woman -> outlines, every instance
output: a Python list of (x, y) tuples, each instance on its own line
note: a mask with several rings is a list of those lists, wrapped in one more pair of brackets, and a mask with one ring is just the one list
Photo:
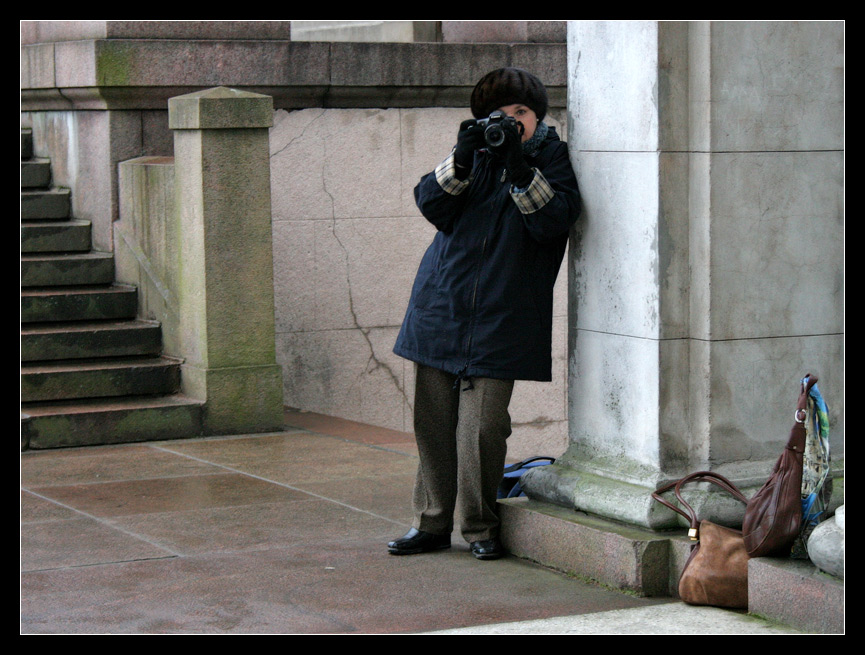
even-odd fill
[[(417, 554), (449, 547), (458, 496), (462, 533), (477, 559), (495, 559), (503, 555), (496, 504), (511, 426), (507, 409), (515, 379), (550, 381), (553, 288), (567, 244), (568, 233), (579, 214), (579, 192), (566, 145), (544, 121), (548, 102), (545, 86), (533, 75), (520, 69), (504, 68), (487, 73), (473, 89), (470, 108), (475, 118), (461, 122), (454, 150), (434, 171), (423, 177), (415, 189), (416, 206), (438, 231), (421, 262), (394, 353), (417, 363), (414, 421), (420, 461), (414, 493), (415, 517), (411, 531), (387, 545), (393, 555)], [(487, 117), (505, 133), (502, 144), (487, 140)]]

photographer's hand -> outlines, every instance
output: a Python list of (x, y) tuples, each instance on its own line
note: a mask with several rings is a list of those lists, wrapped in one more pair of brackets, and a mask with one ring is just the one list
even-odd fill
[(497, 154), (504, 160), (509, 180), (517, 188), (524, 189), (530, 185), (534, 177), (534, 172), (524, 160), (520, 134), (517, 127), (511, 124), (504, 125), (505, 141), (502, 145), (495, 149)]
[(458, 134), (456, 147), (454, 153), (454, 161), (457, 167), (458, 175), (463, 168), (466, 176), (472, 167), (475, 150), (484, 147), (485, 143), (484, 138), (484, 128), (478, 124), (474, 119), (469, 119), (461, 122)]

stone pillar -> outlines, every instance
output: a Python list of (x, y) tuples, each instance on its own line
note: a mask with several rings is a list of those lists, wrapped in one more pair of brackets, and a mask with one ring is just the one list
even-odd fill
[(272, 235), (268, 128), (272, 125), (273, 106), (271, 97), (220, 87), (169, 99), (169, 123), (175, 138), (175, 194), (179, 216), (180, 263), (178, 296), (181, 348), (185, 361), (182, 371), (183, 393), (206, 400), (205, 428), (210, 434), (278, 429), (282, 426), (283, 406), (281, 367), (275, 363)]
[[(651, 489), (695, 470), (713, 470), (726, 475), (748, 491), (766, 479), (789, 434), (800, 377), (814, 372), (831, 410), (833, 461), (837, 468), (843, 460), (843, 23), (583, 21), (569, 23), (569, 144), (584, 200), (584, 213), (570, 247), (569, 448), (555, 466), (536, 469), (524, 482), (531, 497), (652, 528), (676, 525), (677, 516), (650, 500)], [(705, 518), (736, 520), (743, 506), (708, 497)]]

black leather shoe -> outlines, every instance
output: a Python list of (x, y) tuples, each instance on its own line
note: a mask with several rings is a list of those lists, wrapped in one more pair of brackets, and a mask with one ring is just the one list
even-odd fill
[(449, 548), (451, 545), (451, 540), (450, 535), (438, 535), (421, 531), (413, 528), (402, 537), (388, 543), (388, 549), (390, 554), (395, 555), (409, 555), (416, 554)]
[(501, 558), (505, 553), (504, 548), (499, 539), (495, 538), (494, 539), (475, 541), (470, 544), (472, 554), (478, 559), (483, 560), (491, 560)]

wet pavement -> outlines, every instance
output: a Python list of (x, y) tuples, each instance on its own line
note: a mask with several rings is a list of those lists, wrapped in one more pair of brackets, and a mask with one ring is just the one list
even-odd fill
[(512, 556), (496, 561), (477, 561), (455, 531), (452, 549), (419, 556), (388, 556), (385, 543), (410, 528), (412, 487), (418, 459), (412, 435), (309, 413), (286, 412), (286, 430), (274, 433), (21, 453), (21, 520), (20, 631), (24, 634), (394, 634), (439, 632), (445, 634), (638, 634), (777, 633), (794, 631), (735, 612), (686, 606), (669, 598), (640, 598), (579, 580)]

